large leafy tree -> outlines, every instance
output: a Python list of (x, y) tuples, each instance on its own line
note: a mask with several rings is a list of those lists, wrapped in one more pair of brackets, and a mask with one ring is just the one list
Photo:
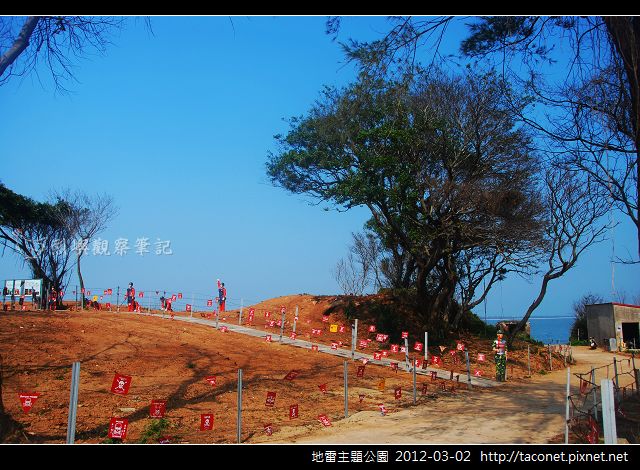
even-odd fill
[(526, 269), (531, 265), (530, 256), (540, 242), (542, 210), (536, 188), (536, 168), (529, 134), (517, 127), (494, 74), (477, 75), (469, 71), (461, 76), (450, 76), (444, 73), (418, 74), (412, 81), (388, 81), (365, 78), (344, 90), (326, 89), (322, 97), (305, 117), (291, 119), (291, 129), (286, 136), (277, 136), (282, 150), (271, 155), (266, 169), (273, 182), (294, 193), (304, 193), (342, 207), (366, 206), (373, 214), (370, 223), (384, 239), (391, 240), (412, 256), (416, 271), (415, 282), (419, 306), (426, 321), (443, 329), (458, 324), (462, 312), (455, 299), (461, 284), (460, 259), (473, 252), (497, 261), (485, 273), (487, 291), (499, 276), (492, 276), (495, 270)]

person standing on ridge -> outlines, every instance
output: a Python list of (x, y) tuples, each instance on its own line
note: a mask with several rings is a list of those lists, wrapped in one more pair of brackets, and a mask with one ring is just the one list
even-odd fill
[(135, 289), (132, 282), (130, 282), (126, 292), (126, 298), (128, 305), (128, 311), (131, 312), (135, 311)]
[(220, 282), (220, 279), (217, 279), (218, 292), (219, 312), (221, 313), (225, 311), (226, 298), (227, 294), (225, 284)]

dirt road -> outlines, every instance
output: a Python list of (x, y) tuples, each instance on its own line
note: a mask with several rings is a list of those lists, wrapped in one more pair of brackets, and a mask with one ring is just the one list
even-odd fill
[[(463, 399), (459, 396), (439, 399), (431, 404), (407, 409), (385, 416), (369, 411), (361, 412), (334, 423), (332, 427), (306, 432), (300, 428), (283, 428), (278, 435), (279, 442), (314, 443), (427, 443), (431, 444), (516, 443), (547, 443), (554, 436), (564, 432), (565, 412), (566, 369), (531, 378), (530, 382), (507, 384), (503, 387), (465, 393)], [(590, 371), (591, 367), (597, 367), (612, 362), (613, 354), (601, 351), (591, 351), (584, 347), (576, 347), (573, 353), (578, 363), (571, 368), (572, 378), (572, 393), (577, 392), (580, 383), (573, 373)]]

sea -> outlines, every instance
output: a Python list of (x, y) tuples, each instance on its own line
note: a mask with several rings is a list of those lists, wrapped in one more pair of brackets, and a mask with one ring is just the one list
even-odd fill
[[(532, 316), (529, 320), (531, 327), (531, 337), (536, 340), (541, 341), (545, 344), (565, 344), (569, 341), (570, 330), (575, 318), (571, 316), (545, 317), (538, 317)], [(487, 318), (487, 324), (493, 324), (507, 320), (506, 318)]]

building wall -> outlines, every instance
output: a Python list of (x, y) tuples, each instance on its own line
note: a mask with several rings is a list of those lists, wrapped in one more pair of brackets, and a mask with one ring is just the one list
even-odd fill
[(586, 308), (588, 334), (601, 344), (604, 338), (615, 338), (616, 336), (614, 317), (613, 304), (610, 303), (606, 304), (587, 305)]
[[(640, 322), (640, 308), (630, 306), (622, 305), (617, 305), (613, 304), (615, 325), (616, 334), (616, 338), (620, 346), (622, 337), (622, 323), (636, 323)], [(627, 347), (631, 347), (629, 344)]]

